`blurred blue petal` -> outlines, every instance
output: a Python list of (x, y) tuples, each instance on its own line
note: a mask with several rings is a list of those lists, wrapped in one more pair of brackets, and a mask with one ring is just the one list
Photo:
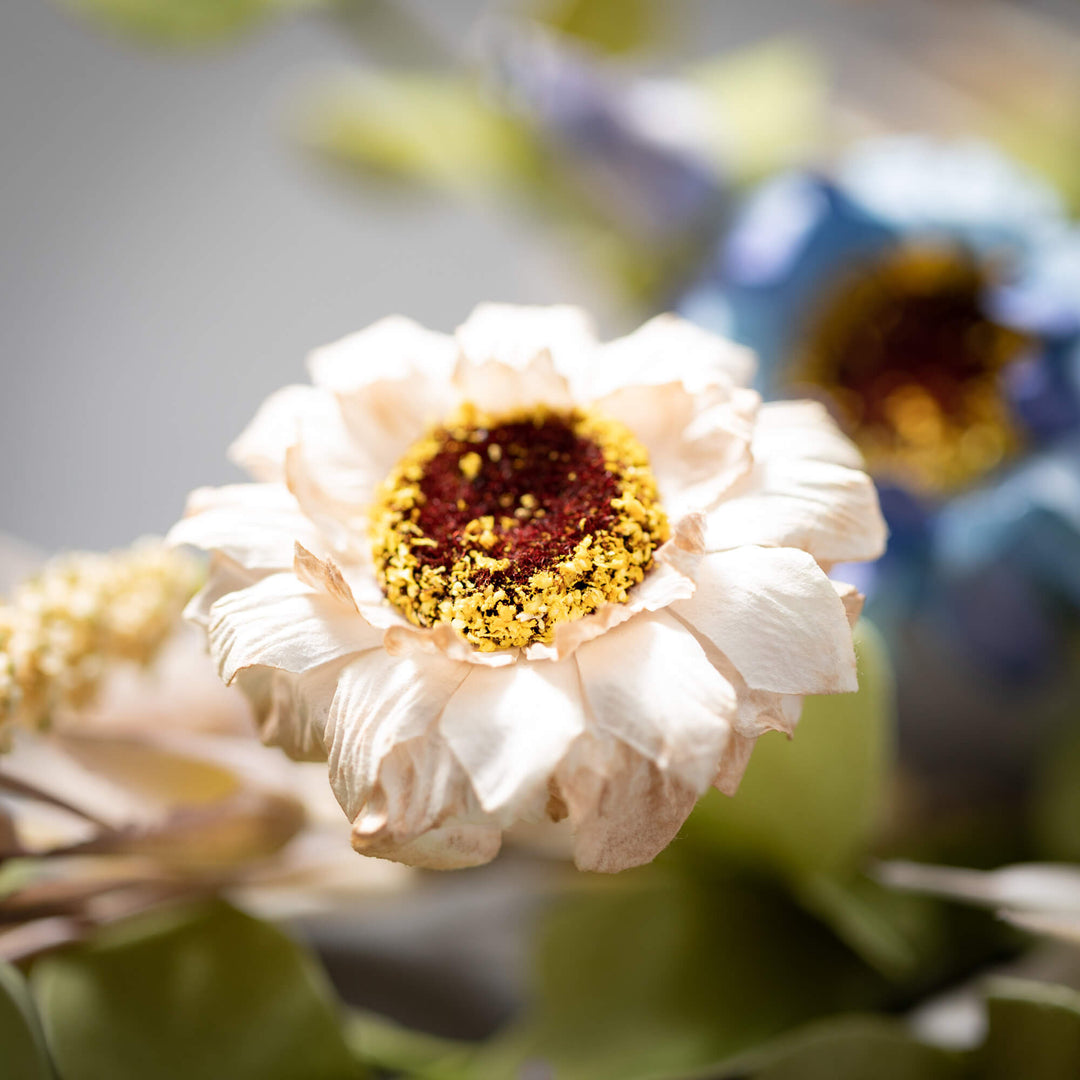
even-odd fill
[(1053, 671), (1061, 661), (1061, 650), (1051, 616), (1046, 609), (1045, 599), (1019, 567), (999, 560), (984, 568), (977, 576), (965, 575), (944, 582), (943, 608), (951, 636), (969, 656), (985, 667), (989, 667), (1005, 682), (1024, 684), (1038, 679)]
[(1054, 448), (1038, 454), (1019, 465), (996, 482), (950, 500), (940, 511), (937, 532), (936, 556), (942, 572), (954, 577), (963, 572), (973, 575), (982, 574), (992, 564), (1009, 556), (1037, 580), (1065, 594), (1072, 603), (1080, 606), (1080, 434), (1076, 433)]
[(1050, 342), (1042, 349), (1006, 368), (1002, 375), (1003, 388), (1015, 415), (1023, 425), (1031, 443), (1044, 446), (1080, 427), (1080, 395), (1076, 380), (1076, 371), (1080, 357), (1080, 342)]
[(705, 309), (702, 295), (713, 291), (723, 298), (729, 333), (759, 353), (763, 389), (774, 390), (783, 384), (783, 364), (798, 343), (808, 317), (824, 291), (843, 273), (862, 259), (882, 250), (896, 238), (893, 230), (873, 220), (832, 183), (812, 175), (797, 173), (783, 176), (764, 185), (745, 205), (718, 250), (715, 262), (708, 275), (679, 307), (688, 318)]
[(1062, 339), (1080, 335), (1080, 228), (1058, 230), (1037, 248), (1031, 251), (1016, 279), (997, 290), (993, 298), (993, 310), (997, 317), (1023, 330), (1049, 338)]
[[(682, 313), (747, 344), (761, 355), (763, 389), (774, 393), (798, 390), (794, 368), (824, 308), (865, 268), (884, 256), (927, 243), (972, 253), (996, 280), (985, 288), (981, 303), (988, 317), (1027, 336), (1024, 354), (1001, 369), (1001, 393), (1020, 432), (1021, 450), (971, 488), (931, 496), (880, 480), (881, 502), (891, 533), (889, 549), (874, 567), (859, 569), (856, 584), (867, 593), (870, 617), (897, 640), (929, 617), (963, 654), (1006, 682), (1036, 681), (1053, 668), (1064, 634), (1060, 617), (1068, 605), (1080, 611), (1080, 229), (1068, 226), (1056, 193), (983, 142), (947, 143), (913, 135), (870, 140), (854, 148), (831, 179), (799, 171), (769, 181), (747, 200), (679, 308)], [(840, 567), (835, 574), (847, 580), (850, 570)]]
[(913, 134), (869, 140), (855, 147), (839, 169), (839, 184), (847, 194), (877, 220), (906, 232), (939, 233), (949, 240), (959, 240), (982, 251), (1009, 250), (1020, 252), (1061, 228), (1064, 217), (1063, 203), (1051, 187), (983, 141), (940, 141)]

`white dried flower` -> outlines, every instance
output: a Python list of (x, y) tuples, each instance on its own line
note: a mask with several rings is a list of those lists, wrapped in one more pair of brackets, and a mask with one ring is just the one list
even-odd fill
[(672, 839), (696, 800), (712, 783), (732, 794), (762, 731), (794, 729), (803, 694), (847, 692), (857, 686), (850, 628), (861, 598), (826, 577), (831, 563), (876, 558), (886, 538), (875, 492), (857, 452), (816, 403), (763, 404), (747, 385), (754, 367), (751, 355), (670, 315), (656, 318), (626, 338), (601, 346), (579, 309), (482, 305), (452, 338), (393, 317), (312, 354), (313, 386), (290, 386), (270, 397), (232, 451), (258, 482), (195, 492), (171, 539), (213, 552), (209, 582), (189, 610), (205, 626), (222, 678), (240, 683), (255, 704), (263, 737), (298, 757), (328, 760), (333, 789), (352, 824), (353, 846), (362, 852), (435, 868), (474, 865), (492, 858), (513, 821), (569, 818), (579, 867), (610, 872), (648, 861)]

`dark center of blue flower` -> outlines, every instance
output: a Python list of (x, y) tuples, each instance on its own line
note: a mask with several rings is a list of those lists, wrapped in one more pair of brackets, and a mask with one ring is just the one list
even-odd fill
[(1024, 351), (1026, 338), (989, 318), (983, 303), (991, 277), (970, 255), (956, 249), (923, 247), (902, 249), (863, 267), (839, 284), (820, 309), (797, 375), (827, 392), (875, 471), (888, 474), (928, 492), (960, 487), (995, 467), (1018, 446), (1019, 436), (1001, 389), (1000, 371)]

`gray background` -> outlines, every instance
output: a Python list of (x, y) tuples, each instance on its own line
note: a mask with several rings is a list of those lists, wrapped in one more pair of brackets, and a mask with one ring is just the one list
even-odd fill
[[(305, 351), (395, 310), (437, 327), (450, 330), (480, 299), (604, 301), (536, 224), (506, 212), (429, 198), (397, 197), (349, 187), (311, 166), (289, 142), (282, 125), (286, 105), (305, 77), (359, 58), (328, 26), (314, 18), (278, 23), (238, 46), (190, 55), (143, 51), (78, 22), (46, 0), (0, 0), (0, 355), (4, 367), (0, 410), (0, 529), (46, 548), (115, 546), (143, 533), (164, 531), (180, 512), (188, 489), (233, 478), (224, 449), (271, 389), (302, 378)], [(876, 86), (872, 59), (849, 47), (853, 31), (917, 35), (908, 4), (684, 1), (698, 23), (686, 51), (702, 54), (782, 30), (810, 29), (842, 58), (842, 78)], [(458, 40), (482, 4), (471, 0), (416, 2)], [(1080, 3), (1059, 0), (1076, 17)]]

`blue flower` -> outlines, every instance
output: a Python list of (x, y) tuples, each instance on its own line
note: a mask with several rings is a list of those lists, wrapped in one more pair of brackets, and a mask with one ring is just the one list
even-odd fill
[(1045, 674), (1061, 639), (1058, 609), (1080, 610), (1080, 230), (1068, 225), (1056, 193), (982, 142), (945, 143), (905, 135), (869, 141), (854, 150), (831, 177), (802, 172), (777, 177), (752, 195), (722, 238), (707, 269), (681, 302), (681, 312), (754, 348), (762, 359), (762, 387), (773, 393), (817, 394), (832, 405), (863, 449), (879, 481), (892, 535), (889, 552), (860, 583), (869, 589), (871, 614), (900, 636), (913, 619), (932, 620), (945, 639), (958, 642), (997, 674), (1020, 682)]

